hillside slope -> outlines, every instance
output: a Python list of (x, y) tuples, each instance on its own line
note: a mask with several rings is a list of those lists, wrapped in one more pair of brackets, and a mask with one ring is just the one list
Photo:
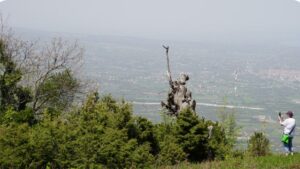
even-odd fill
[(176, 166), (164, 167), (161, 169), (179, 169), (177, 168), (184, 169), (300, 169), (300, 154), (296, 154), (293, 156), (288, 156), (288, 157), (281, 155), (272, 155), (264, 157), (258, 157), (254, 158), (248, 157), (242, 159), (240, 158), (233, 159), (222, 161), (216, 162), (218, 161), (208, 162), (198, 164), (182, 163)]

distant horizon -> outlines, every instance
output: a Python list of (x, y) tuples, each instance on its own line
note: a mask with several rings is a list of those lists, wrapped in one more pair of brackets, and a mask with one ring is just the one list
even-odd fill
[[(205, 38), (196, 40), (187, 38), (188, 39), (176, 38), (160, 38), (156, 37), (138, 36), (123, 35), (109, 34), (105, 34), (90, 32), (92, 33), (76, 32), (52, 31), (50, 30), (43, 30), (36, 28), (18, 27), (14, 26), (16, 27), (11, 27), (14, 33), (20, 33), (19, 31), (31, 32), (36, 31), (42, 33), (53, 34), (54, 36), (52, 37), (75, 36), (96, 36), (109, 38), (122, 39), (135, 39), (139, 40), (156, 41), (161, 41), (163, 45), (165, 41), (166, 42), (168, 42), (175, 43), (173, 42), (183, 43), (181, 42), (188, 43), (202, 43), (223, 44), (227, 44), (227, 43), (239, 45), (243, 44), (247, 45), (248, 44), (253, 44), (264, 45), (262, 44), (271, 45), (265, 43), (274, 42), (275, 45), (279, 43), (275, 43), (276, 41), (279, 42), (279, 39), (274, 39), (270, 38), (270, 39), (267, 38), (263, 40), (261, 39), (256, 40), (258, 41), (247, 39), (248, 38), (242, 39), (225, 39)], [(300, 42), (300, 39), (294, 38), (288, 38), (283, 40), (283, 42), (296, 42), (294, 43)], [(300, 33), (299, 31), (299, 35), (300, 37)], [(256, 37), (251, 37), (254, 38)]]

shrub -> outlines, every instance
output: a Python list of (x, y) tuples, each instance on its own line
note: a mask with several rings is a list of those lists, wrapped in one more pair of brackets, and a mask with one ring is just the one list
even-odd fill
[(148, 120), (144, 118), (140, 117), (134, 117), (132, 119), (128, 125), (128, 134), (129, 138), (133, 138), (137, 140), (139, 144), (142, 144), (147, 143), (150, 145), (151, 151), (152, 154), (155, 155), (159, 152), (159, 144), (155, 135), (154, 131), (154, 127), (152, 123)]
[(205, 122), (208, 123), (209, 123), (210, 126), (213, 126), (211, 136), (209, 139), (209, 154), (208, 158), (211, 159), (215, 159), (222, 160), (232, 155), (232, 152), (233, 148), (231, 143), (222, 126), (221, 127), (219, 123), (214, 123), (210, 121)]
[(100, 165), (109, 168), (144, 168), (150, 166), (154, 160), (154, 153), (156, 150), (156, 143), (153, 131), (153, 126), (151, 122), (143, 118), (133, 118), (131, 106), (123, 102), (121, 103), (116, 102), (112, 97), (108, 96), (99, 99), (92, 94), (88, 99), (82, 110), (78, 113), (73, 114), (74, 119), (70, 119), (73, 124), (78, 131), (77, 134), (75, 153), (79, 155), (75, 158), (79, 161), (73, 167), (84, 164), (82, 167), (89, 168), (93, 165)]
[(179, 163), (180, 162), (185, 160), (187, 155), (186, 154), (180, 146), (180, 145), (176, 143), (176, 139), (175, 138), (171, 136), (167, 136), (165, 141), (161, 142), (160, 143), (160, 152), (157, 158), (157, 164), (160, 165), (174, 165)]
[[(141, 117), (132, 117), (132, 107), (124, 102), (119, 103), (109, 96), (101, 98), (94, 94), (89, 96), (86, 102), (82, 107), (67, 114), (61, 113), (57, 110), (47, 109), (42, 113), (43, 117), (35, 124), (29, 125), (26, 119), (20, 118), (15, 114), (18, 112), (12, 111), (8, 112), (6, 117), (4, 123), (0, 125), (0, 168), (97, 168), (145, 168), (152, 167), (155, 161), (157, 165), (173, 165), (185, 160), (195, 161), (197, 162), (215, 158), (222, 159), (224, 153), (227, 145), (225, 134), (218, 123), (214, 123), (198, 117), (196, 114), (188, 109), (181, 112), (175, 121), (168, 123), (167, 122), (154, 125), (151, 121)], [(212, 136), (208, 139), (208, 126), (213, 126), (213, 131)]]
[(30, 155), (32, 148), (30, 145), (29, 140), (29, 128), (28, 124), (18, 124), (12, 123), (8, 125), (0, 125), (0, 168), (26, 168), (31, 161), (31, 157)]
[[(222, 128), (224, 131), (226, 135), (228, 141), (228, 145), (229, 143), (233, 148), (236, 143), (238, 133), (240, 129), (240, 126), (237, 125), (236, 120), (236, 113), (234, 109), (229, 109), (224, 106), (218, 109), (218, 113), (219, 123)], [(224, 105), (227, 105), (227, 102), (225, 98), (224, 103)]]
[(251, 136), (249, 141), (248, 142), (248, 152), (253, 156), (264, 156), (270, 153), (269, 143), (269, 139), (261, 132), (253, 132), (255, 133)]
[(159, 165), (165, 165), (163, 166), (170, 165), (174, 165), (187, 159), (187, 154), (183, 151), (182, 147), (178, 144), (178, 138), (175, 137), (175, 123), (174, 118), (168, 115), (164, 115), (166, 116), (163, 116), (163, 122), (155, 125), (155, 133), (156, 137), (159, 142), (159, 146), (160, 150), (159, 154), (157, 156), (156, 164)]
[[(228, 140), (226, 135), (219, 123), (215, 123), (211, 121), (200, 118), (192, 111), (187, 109), (180, 113), (176, 122), (174, 134), (177, 138), (177, 142), (181, 147), (187, 155), (189, 161), (194, 161), (198, 161), (197, 162), (210, 159), (224, 159), (227, 153), (231, 151), (232, 147)], [(213, 126), (212, 130), (211, 137), (209, 137), (209, 132), (208, 130), (209, 126)]]

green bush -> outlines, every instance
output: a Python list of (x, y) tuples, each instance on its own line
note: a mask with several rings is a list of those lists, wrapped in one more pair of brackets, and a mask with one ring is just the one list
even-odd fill
[(187, 159), (187, 154), (183, 151), (182, 147), (178, 144), (178, 138), (175, 137), (175, 122), (173, 117), (166, 115), (162, 114), (164, 115), (163, 117), (164, 121), (161, 123), (155, 125), (155, 133), (156, 137), (159, 142), (159, 146), (160, 150), (159, 154), (157, 155), (156, 164), (159, 165), (174, 165), (183, 161)]
[(12, 123), (8, 125), (1, 125), (0, 128), (0, 168), (27, 168), (29, 165), (31, 161), (31, 155), (30, 155), (33, 149), (33, 148), (29, 142), (30, 138), (29, 132), (30, 128), (27, 124), (18, 124)]
[(78, 154), (77, 159), (78, 161), (74, 167), (79, 166), (90, 168), (93, 163), (108, 168), (120, 168), (141, 167), (141, 168), (149, 166), (154, 162), (155, 140), (152, 123), (143, 118), (133, 118), (131, 114), (132, 110), (131, 106), (123, 102), (122, 103), (118, 103), (108, 95), (99, 100), (96, 98), (97, 94), (90, 96), (80, 112), (73, 115), (73, 120), (71, 121), (77, 130), (77, 136), (75, 154)]
[[(209, 159), (222, 159), (223, 155), (226, 150), (226, 136), (219, 124), (200, 118), (188, 109), (181, 112), (176, 120), (168, 122), (160, 123), (155, 125), (150, 121), (141, 117), (132, 117), (132, 106), (124, 102), (117, 102), (110, 96), (106, 96), (99, 98), (98, 94), (94, 93), (88, 97), (83, 106), (66, 114), (54, 108), (49, 108), (42, 112), (43, 115), (37, 123), (31, 124), (25, 119), (32, 113), (20, 113), (14, 110), (9, 110), (6, 115), (0, 126), (0, 168), (108, 168), (147, 168), (155, 165), (173, 165), (186, 160), (195, 161), (197, 162)], [(212, 136), (208, 139), (208, 126), (213, 126)]]
[(180, 163), (180, 162), (185, 160), (187, 155), (186, 154), (183, 150), (180, 145), (176, 143), (176, 139), (175, 138), (171, 136), (167, 136), (165, 141), (164, 142), (160, 142), (160, 152), (157, 158), (157, 164), (160, 165), (174, 165)]
[(255, 133), (251, 136), (249, 141), (248, 142), (248, 152), (253, 156), (264, 156), (270, 153), (269, 143), (269, 139), (261, 132), (253, 132)]
[(147, 143), (150, 145), (152, 154), (155, 155), (159, 153), (159, 144), (154, 132), (154, 125), (148, 120), (144, 118), (140, 117), (134, 117), (130, 122), (130, 123), (128, 126), (128, 134), (129, 138), (133, 138), (137, 140), (139, 144), (142, 144)]
[[(152, 123), (144, 118), (133, 118), (131, 113), (132, 111), (131, 106), (125, 103), (118, 103), (108, 96), (100, 100), (92, 102), (93, 98), (89, 97), (85, 105), (80, 109), (66, 116), (59, 114), (53, 115), (51, 110), (43, 112), (44, 116), (37, 124), (30, 126), (26, 123), (17, 123), (10, 121), (1, 125), (0, 130), (0, 168), (30, 168), (28, 167), (41, 168), (49, 167), (54, 168), (90, 168), (95, 167), (118, 168), (125, 168), (136, 167), (140, 168), (149, 167), (154, 161), (155, 153), (158, 153), (158, 144), (154, 135)], [(10, 113), (12, 118), (15, 113)]]
[[(222, 128), (224, 131), (227, 138), (228, 144), (230, 144), (233, 148), (236, 143), (237, 137), (237, 136), (241, 127), (237, 125), (236, 120), (236, 115), (235, 117), (236, 111), (233, 109), (229, 109), (224, 106), (218, 109), (218, 113), (219, 123)], [(224, 101), (224, 105), (226, 105), (228, 104), (225, 97)]]
[(224, 160), (224, 159), (233, 155), (233, 149), (232, 145), (222, 126), (221, 127), (219, 123), (214, 123), (210, 121), (208, 121), (206, 122), (210, 124), (209, 125), (213, 126), (211, 137), (209, 140), (209, 157), (207, 158), (211, 159)]
[(208, 132), (206, 124), (201, 120), (201, 122), (198, 118), (191, 110), (187, 109), (179, 113), (178, 118), (176, 122), (176, 127), (175, 135), (178, 139), (177, 143), (181, 146), (184, 151), (188, 155), (188, 159), (192, 161), (200, 161), (206, 159), (208, 155)]
[(0, 39), (0, 119), (2, 117), (1, 116), (5, 116), (5, 112), (9, 110), (15, 111), (17, 112), (26, 109), (26, 104), (32, 100), (29, 89), (24, 87), (19, 84), (22, 78), (23, 73), (21, 70), (14, 61), (11, 55), (12, 55), (8, 50), (8, 46), (3, 39)]
[[(180, 113), (176, 122), (175, 129), (175, 135), (178, 139), (177, 142), (188, 156), (189, 161), (201, 161), (211, 159), (223, 159), (227, 152), (231, 150), (231, 146), (228, 143), (228, 141), (224, 131), (219, 124), (211, 121), (206, 120), (203, 118), (199, 118), (192, 110), (186, 109)], [(208, 129), (209, 125), (213, 127), (211, 136), (209, 139), (209, 134)]]

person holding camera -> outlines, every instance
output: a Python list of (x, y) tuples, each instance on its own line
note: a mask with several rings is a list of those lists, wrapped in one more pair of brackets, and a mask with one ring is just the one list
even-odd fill
[(286, 154), (287, 155), (293, 155), (293, 146), (292, 141), (295, 134), (296, 122), (294, 118), (293, 119), (294, 113), (291, 111), (289, 111), (285, 113), (287, 116), (287, 117), (284, 121), (280, 112), (278, 118), (279, 122), (284, 128), (283, 134), (281, 140), (283, 143)]

